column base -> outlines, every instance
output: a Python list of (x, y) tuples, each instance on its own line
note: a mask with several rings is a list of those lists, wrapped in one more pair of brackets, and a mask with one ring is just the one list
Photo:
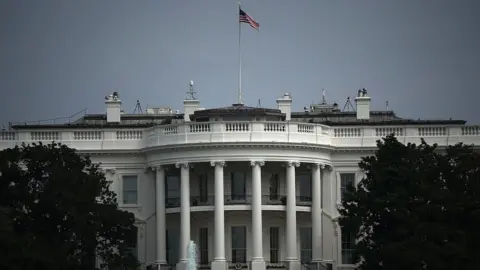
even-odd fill
[(211, 266), (211, 270), (227, 270), (228, 266), (228, 263), (225, 261), (212, 261)]
[(301, 264), (299, 260), (293, 260), (291, 261), (287, 261), (288, 269), (291, 270), (301, 270)]
[(264, 260), (255, 260), (251, 262), (251, 270), (265, 270), (266, 268), (266, 264)]
[(188, 261), (179, 261), (176, 265), (176, 270), (188, 270)]

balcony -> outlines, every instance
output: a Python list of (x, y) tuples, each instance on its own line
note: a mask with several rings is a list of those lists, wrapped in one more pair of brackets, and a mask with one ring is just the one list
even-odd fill
[[(237, 195), (224, 195), (224, 205), (252, 205), (252, 196), (247, 194), (241, 194)], [(286, 195), (274, 194), (269, 195), (262, 195), (262, 205), (286, 205)], [(215, 201), (215, 197), (213, 196), (190, 196), (190, 206), (194, 207), (197, 206), (213, 206)], [(311, 196), (296, 196), (296, 206), (311, 206)], [(166, 198), (166, 208), (175, 208), (180, 207), (180, 203), (181, 201), (180, 197), (174, 197), (170, 198)]]
[(422, 137), (429, 143), (436, 143), (442, 146), (463, 142), (467, 144), (480, 144), (480, 126), (420, 126), (416, 125), (408, 126), (338, 126), (333, 127), (317, 124), (286, 122), (208, 122), (206, 123), (189, 123), (169, 125), (162, 125), (144, 129), (133, 129), (101, 130), (97, 129), (39, 130), (0, 131), (0, 150), (24, 143), (29, 143), (41, 141), (47, 143), (54, 141), (62, 143), (79, 150), (136, 150), (153, 147), (181, 144), (216, 143), (244, 143), (248, 142), (263, 143), (273, 143), (277, 142), (286, 143), (314, 144), (337, 147), (376, 147), (376, 141), (394, 132), (402, 143), (420, 143)]

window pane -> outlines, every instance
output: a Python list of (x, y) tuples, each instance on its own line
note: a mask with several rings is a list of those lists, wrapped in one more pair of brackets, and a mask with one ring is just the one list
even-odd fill
[(199, 241), (200, 259), (200, 264), (208, 264), (208, 228), (200, 228), (199, 233)]
[(137, 192), (135, 191), (124, 191), (123, 194), (123, 204), (137, 204)]
[(353, 264), (355, 263), (354, 259), (355, 245), (355, 235), (354, 233), (349, 231), (345, 228), (342, 228), (342, 233), (341, 237), (342, 243), (341, 242), (342, 254), (342, 264)]
[(246, 185), (245, 174), (241, 172), (233, 172), (232, 175), (231, 191), (232, 199), (235, 200), (242, 200), (246, 199), (245, 193), (246, 191)]
[(271, 227), (270, 230), (270, 262), (273, 263), (278, 263), (279, 261), (279, 228), (277, 227)]
[(137, 189), (137, 176), (124, 176), (122, 177), (123, 181), (123, 204), (137, 204), (137, 199), (138, 194)]
[(304, 228), (300, 228), (300, 242), (301, 258), (301, 262), (304, 263), (310, 263), (312, 259), (312, 228), (310, 227), (302, 227)]
[(312, 188), (311, 185), (311, 174), (303, 173), (299, 175), (300, 187), (300, 201), (311, 201)]
[(245, 263), (246, 261), (246, 227), (242, 226), (243, 227), (232, 227), (231, 231), (232, 233), (232, 262), (235, 263)]
[(342, 173), (341, 175), (340, 173), (341, 183), (341, 195), (345, 194), (348, 190), (349, 187), (354, 187), (355, 185), (355, 173)]
[(137, 176), (123, 176), (123, 189), (126, 190), (137, 190)]

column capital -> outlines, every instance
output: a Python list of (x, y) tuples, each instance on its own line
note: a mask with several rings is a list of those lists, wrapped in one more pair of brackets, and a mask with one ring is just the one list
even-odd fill
[(252, 166), (259, 165), (261, 167), (265, 165), (265, 162), (263, 161), (250, 161), (250, 165)]
[(225, 161), (211, 161), (210, 164), (210, 166), (215, 167), (217, 165), (219, 165), (221, 167), (226, 167), (227, 165)]
[(104, 168), (104, 170), (103, 168), (104, 172), (112, 175), (115, 175), (116, 171), (116, 169), (114, 168)]
[(288, 161), (286, 164), (287, 167), (293, 167), (291, 166), (298, 167), (300, 166), (300, 162), (296, 161)]
[(187, 162), (177, 162), (175, 165), (176, 168), (183, 168), (187, 169), (192, 167), (192, 164), (191, 164)]

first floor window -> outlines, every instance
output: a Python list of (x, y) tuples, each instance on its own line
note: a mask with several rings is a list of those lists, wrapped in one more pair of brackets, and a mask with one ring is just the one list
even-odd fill
[(342, 264), (355, 264), (354, 254), (355, 250), (355, 233), (351, 231), (346, 228), (342, 228), (341, 235), (341, 246), (342, 260)]
[(138, 231), (137, 227), (133, 227), (135, 228), (134, 231), (135, 238), (134, 239), (134, 243), (133, 243), (128, 247), (128, 251), (127, 252), (131, 254), (136, 258), (138, 259), (138, 241), (137, 239)]
[(137, 176), (135, 175), (126, 175), (122, 177), (123, 181), (123, 204), (137, 204), (138, 202), (138, 185)]
[(280, 246), (279, 248), (280, 234), (279, 236), (280, 228), (278, 227), (271, 227), (270, 230), (270, 262), (273, 263), (278, 263), (279, 261), (279, 252)]
[(200, 260), (200, 264), (208, 264), (208, 228), (200, 228), (199, 231), (199, 244)]
[(235, 263), (246, 263), (246, 227), (244, 226), (239, 226), (237, 227), (232, 227), (231, 229), (232, 243), (232, 262)]
[(302, 263), (310, 263), (312, 260), (312, 228), (310, 227), (302, 227), (304, 228), (300, 228), (300, 253), (301, 258), (300, 258)]

